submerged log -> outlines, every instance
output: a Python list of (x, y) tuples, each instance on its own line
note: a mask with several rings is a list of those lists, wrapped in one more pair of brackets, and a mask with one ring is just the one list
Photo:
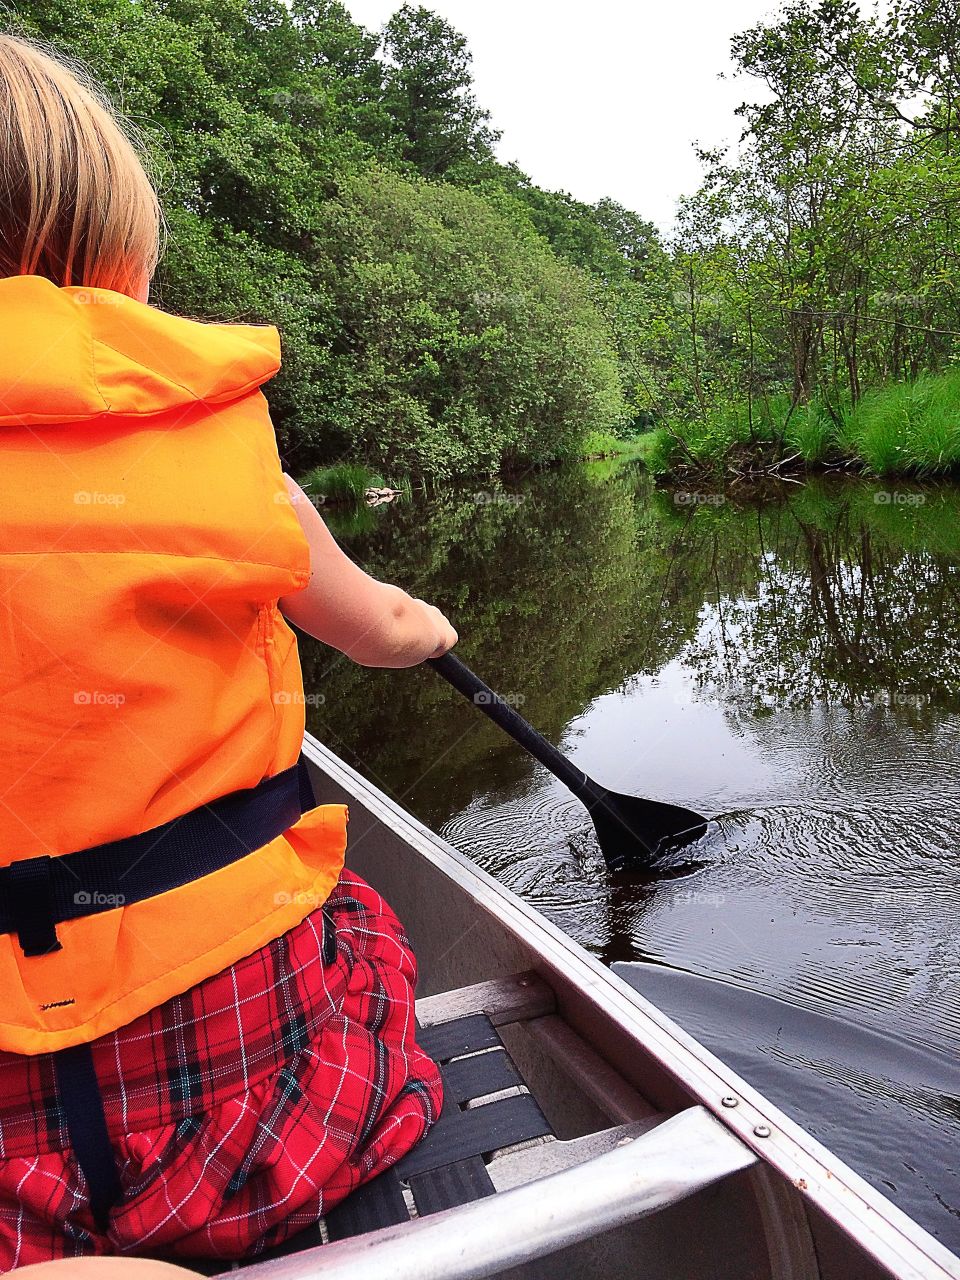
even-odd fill
[(401, 490), (387, 488), (370, 487), (364, 490), (364, 495), (367, 505), (374, 506), (393, 501), (397, 497), (401, 494)]

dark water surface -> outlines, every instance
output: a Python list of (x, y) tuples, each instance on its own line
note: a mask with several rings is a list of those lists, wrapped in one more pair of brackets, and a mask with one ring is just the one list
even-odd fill
[(660, 798), (722, 816), (720, 833), (704, 845), (695, 873), (646, 885), (607, 878), (582, 809), (565, 790), (431, 672), (366, 672), (309, 640), (300, 643), (307, 689), (324, 701), (307, 709), (311, 729), (352, 764), (606, 962), (641, 960), (640, 989), (950, 1247), (960, 1252), (960, 589), (960, 490), (946, 487), (892, 488), (851, 481), (790, 486), (761, 500), (658, 491), (634, 469), (598, 464), (534, 477), (513, 493), (462, 493), (330, 521), (350, 553), (376, 573), (445, 608), (461, 632), (460, 655), (589, 773), (614, 790)]

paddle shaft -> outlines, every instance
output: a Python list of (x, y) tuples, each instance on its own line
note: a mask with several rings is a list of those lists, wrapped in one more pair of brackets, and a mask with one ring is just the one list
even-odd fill
[(588, 808), (606, 798), (606, 791), (587, 776), (521, 717), (512, 705), (493, 690), (450, 652), (437, 659), (427, 659), (427, 664), (431, 666), (449, 683), (531, 754), (573, 792)]

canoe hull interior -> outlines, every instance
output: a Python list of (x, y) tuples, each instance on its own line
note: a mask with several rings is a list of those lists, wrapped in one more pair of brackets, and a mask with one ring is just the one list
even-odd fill
[(531, 1017), (499, 1030), (558, 1137), (564, 1141), (646, 1116), (671, 1116), (696, 1104), (707, 1108), (761, 1158), (757, 1164), (641, 1221), (502, 1274), (524, 1278), (637, 1276), (647, 1280), (876, 1280), (885, 1276), (960, 1279), (960, 1261), (629, 987), (540, 916), (436, 836), (308, 735), (305, 750), (319, 802), (345, 801), (350, 809), (348, 864), (384, 894), (402, 920), (419, 960), (418, 999), (532, 971), (554, 993), (555, 1007), (530, 1008)]

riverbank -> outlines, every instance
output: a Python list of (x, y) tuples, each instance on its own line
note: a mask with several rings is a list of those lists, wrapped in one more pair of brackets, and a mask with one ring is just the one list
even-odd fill
[[(368, 490), (386, 487), (399, 490), (406, 495), (411, 494), (415, 483), (410, 477), (387, 477), (362, 463), (340, 462), (324, 467), (316, 467), (299, 478), (300, 487), (319, 505), (359, 505), (365, 503)], [(610, 460), (648, 462), (655, 445), (654, 432), (625, 440), (610, 433), (592, 432), (585, 438), (580, 447), (569, 456), (555, 460), (555, 465)], [(459, 477), (459, 482), (464, 483), (479, 477)], [(489, 482), (490, 476), (483, 475), (482, 480)], [(424, 485), (421, 478), (416, 483)]]
[(561, 461), (578, 462), (587, 462), (611, 459), (647, 462), (654, 444), (653, 433), (648, 433), (626, 439), (607, 433), (595, 432), (588, 436), (579, 450), (571, 457)]
[[(721, 407), (702, 417), (623, 439), (610, 432), (590, 431), (570, 453), (553, 461), (562, 463), (615, 460), (641, 463), (655, 476), (687, 481), (696, 476), (715, 485), (737, 480), (839, 471), (885, 477), (926, 478), (960, 473), (960, 367), (941, 374), (924, 374), (912, 381), (870, 389), (853, 406), (848, 395), (830, 403), (822, 395), (794, 407), (788, 394), (771, 395), (751, 403)], [(301, 480), (306, 491), (328, 503), (363, 503), (365, 490), (386, 484), (406, 490), (424, 481), (402, 477), (386, 477), (359, 463), (346, 462), (315, 469)]]
[(939, 476), (960, 470), (960, 368), (939, 375), (925, 374), (913, 381), (871, 389), (853, 406), (848, 396), (830, 404), (821, 396), (794, 407), (788, 394), (770, 396), (747, 405), (729, 406), (683, 424), (660, 427), (650, 434), (644, 460), (654, 474), (679, 477), (701, 472), (715, 478), (842, 469), (858, 470), (878, 476)]

